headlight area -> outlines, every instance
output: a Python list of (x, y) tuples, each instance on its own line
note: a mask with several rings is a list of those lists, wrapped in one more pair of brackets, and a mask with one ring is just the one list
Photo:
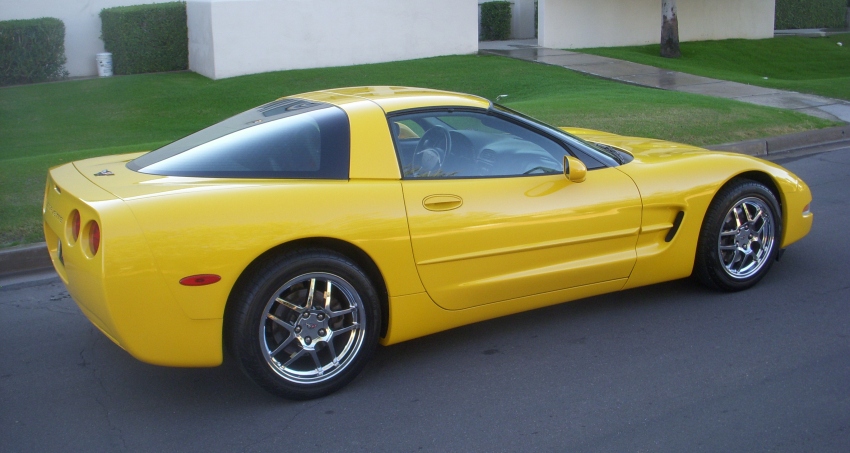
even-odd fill
[(814, 215), (811, 210), (812, 196), (810, 189), (800, 178), (796, 178), (797, 180), (796, 190), (793, 192), (785, 192), (784, 195), (786, 206), (787, 214), (783, 216), (783, 237), (781, 247), (784, 248), (800, 239), (808, 234), (812, 227)]

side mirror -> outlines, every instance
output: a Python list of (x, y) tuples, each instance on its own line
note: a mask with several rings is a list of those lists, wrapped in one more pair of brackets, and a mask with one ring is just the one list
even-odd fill
[(585, 181), (587, 173), (587, 168), (581, 160), (569, 155), (565, 155), (563, 165), (565, 177), (572, 182), (579, 183)]

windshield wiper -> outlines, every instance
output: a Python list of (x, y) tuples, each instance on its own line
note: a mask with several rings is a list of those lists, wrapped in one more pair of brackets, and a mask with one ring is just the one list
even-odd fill
[(621, 165), (626, 163), (625, 159), (621, 156), (619, 150), (611, 146), (599, 143), (593, 142), (593, 145), (598, 149), (613, 159)]

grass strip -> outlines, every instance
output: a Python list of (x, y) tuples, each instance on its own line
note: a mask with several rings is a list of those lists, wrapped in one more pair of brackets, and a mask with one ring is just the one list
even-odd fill
[(622, 134), (652, 137), (700, 145), (728, 142), (827, 127), (835, 123), (784, 110), (756, 106), (723, 99), (637, 87), (586, 76), (560, 68), (493, 56), (451, 56), (391, 63), (265, 73), (214, 81), (189, 72), (138, 75), (0, 88), (0, 247), (42, 241), (40, 213), (47, 168), (82, 158), (152, 149), (244, 110), (285, 95), (335, 87), (365, 85), (399, 85), (429, 87), (476, 94), (492, 99), (506, 93), (505, 104), (552, 124), (606, 130)]
[(640, 46), (601, 48), (571, 49), (580, 52), (620, 59), (643, 64), (717, 79), (733, 81), (759, 86), (819, 95), (839, 99), (850, 100), (850, 34), (839, 34), (826, 37), (804, 37), (794, 36), (755, 40), (736, 39), (713, 41), (685, 42), (681, 43), (682, 58), (676, 59), (660, 58), (659, 44)]

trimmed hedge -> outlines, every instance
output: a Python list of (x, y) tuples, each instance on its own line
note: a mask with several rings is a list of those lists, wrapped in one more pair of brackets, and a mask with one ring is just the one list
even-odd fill
[(511, 3), (507, 1), (494, 1), (480, 4), (481, 10), (481, 39), (485, 41), (502, 40), (506, 40), (510, 38), (511, 26)]
[(0, 86), (48, 81), (68, 76), (64, 66), (66, 61), (64, 43), (65, 27), (61, 20), (54, 18), (40, 18), (36, 19), (0, 21)]
[(845, 17), (848, 0), (776, 0), (775, 13), (775, 29), (779, 30), (788, 29), (817, 28), (843, 28), (845, 24)]
[(188, 69), (188, 35), (186, 5), (183, 1), (165, 3), (108, 8), (101, 10), (100, 15), (102, 23), (102, 38), (106, 51), (112, 52), (113, 72), (118, 75), (183, 70)]

